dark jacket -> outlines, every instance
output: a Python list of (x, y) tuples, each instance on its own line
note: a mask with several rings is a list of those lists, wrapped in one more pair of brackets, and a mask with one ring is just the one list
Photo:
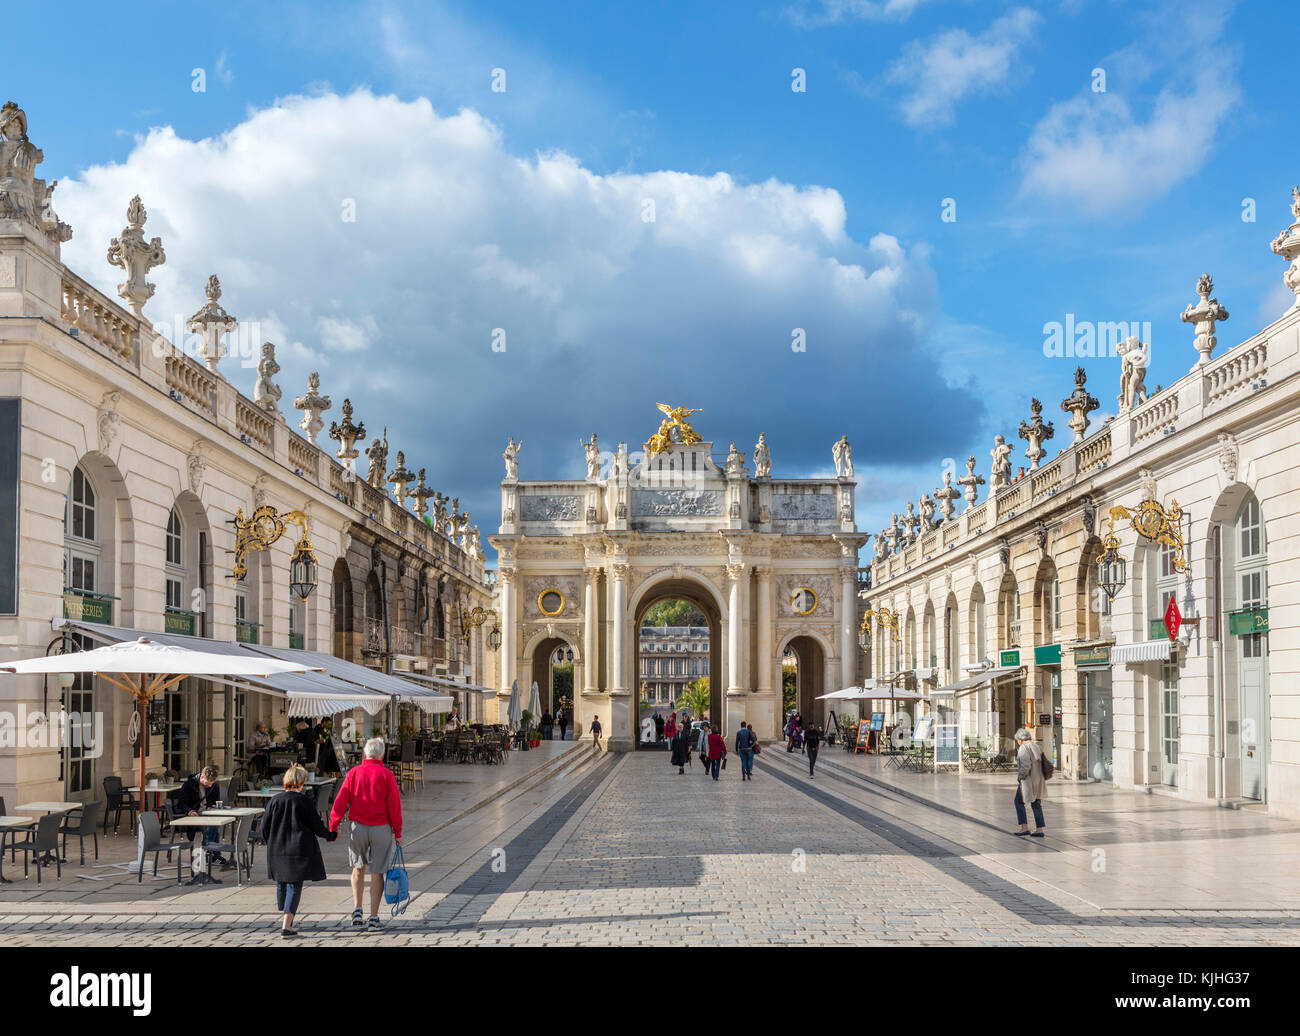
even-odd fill
[(213, 808), (221, 798), (220, 783), (215, 783), (205, 791), (200, 784), (199, 775), (195, 774), (189, 778), (178, 792), (175, 801), (182, 813), (186, 814), (208, 808)]
[(273, 880), (283, 882), (320, 881), (327, 877), (317, 838), (329, 838), (329, 831), (319, 816), (315, 805), (304, 793), (285, 791), (269, 800), (262, 821), (262, 831), (265, 838), (268, 876)]
[(817, 752), (822, 735), (819, 728), (814, 725), (809, 727), (804, 731), (805, 745), (808, 750)]
[(680, 767), (685, 765), (689, 757), (689, 738), (685, 730), (678, 730), (671, 743), (671, 764)]
[(757, 737), (746, 727), (742, 726), (737, 732), (735, 744), (736, 750), (740, 752), (752, 750)]

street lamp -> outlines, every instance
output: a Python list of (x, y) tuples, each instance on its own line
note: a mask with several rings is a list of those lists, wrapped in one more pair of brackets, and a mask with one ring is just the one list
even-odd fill
[(280, 513), (271, 505), (261, 505), (246, 519), (240, 507), (231, 521), (237, 531), (234, 553), (233, 579), (242, 580), (247, 574), (247, 552), (252, 551), (265, 551), (285, 533), (287, 523), (297, 523), (303, 531), (290, 562), (290, 585), (293, 593), (303, 600), (307, 599), (316, 588), (318, 566), (308, 535), (308, 525), (305, 513), (297, 510)]
[(869, 615), (864, 615), (858, 634), (858, 643), (861, 649), (865, 652), (870, 650), (872, 640), (871, 627), (870, 629), (871, 620)]
[(1113, 515), (1109, 518), (1110, 526), (1103, 540), (1104, 551), (1097, 563), (1098, 584), (1112, 602), (1126, 584), (1126, 561), (1119, 551), (1120, 544), (1113, 527), (1114, 519)]
[(310, 543), (305, 536), (299, 540), (290, 562), (290, 590), (300, 599), (304, 601), (316, 590), (318, 566)]
[(502, 632), (499, 625), (495, 625), (488, 635), (487, 640), (490, 649), (494, 651), (499, 650), (502, 640)]

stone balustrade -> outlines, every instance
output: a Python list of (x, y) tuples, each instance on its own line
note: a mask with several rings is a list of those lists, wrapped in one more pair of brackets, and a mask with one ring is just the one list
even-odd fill
[(139, 369), (139, 348), (141, 321), (65, 269), (62, 280), (62, 318), (79, 337), (90, 341), (110, 354), (114, 359), (135, 370)]
[(290, 434), (288, 441), (289, 466), (312, 481), (319, 484), (319, 470), (318, 466), (320, 454), (319, 448), (314, 446), (306, 440), (294, 434)]
[(246, 436), (250, 442), (265, 453), (270, 454), (274, 451), (273, 431), (275, 422), (266, 412), (258, 408), (241, 396), (236, 401), (236, 430), (242, 436)]
[(165, 357), (165, 379), (167, 387), (199, 410), (202, 416), (211, 421), (216, 421), (216, 400), (217, 376), (179, 351)]
[(1108, 426), (1088, 439), (1078, 447), (1077, 463), (1079, 476), (1085, 476), (1109, 463), (1111, 453), (1111, 433)]
[(1237, 394), (1266, 377), (1268, 370), (1269, 353), (1267, 339), (1261, 339), (1231, 351), (1205, 367), (1203, 398), (1207, 407), (1221, 405)]
[(1133, 411), (1130, 442), (1136, 444), (1159, 435), (1166, 434), (1176, 427), (1179, 411), (1179, 395), (1171, 389), (1163, 391)]

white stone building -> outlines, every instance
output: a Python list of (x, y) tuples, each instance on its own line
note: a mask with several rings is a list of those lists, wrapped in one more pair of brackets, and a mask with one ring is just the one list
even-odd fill
[[(1050, 436), (1038, 410), (1021, 427), (1030, 469), (1011, 482), (1008, 444), (994, 443), (990, 499), (975, 503), (978, 483), (966, 483), (968, 505), (944, 520), (908, 522), (913, 504), (877, 537), (868, 600), (872, 674), (878, 681), (911, 680), (929, 690), (941, 718), (956, 717), (976, 759), (1026, 724), (1055, 752), (1062, 776), (1077, 780), (1097, 779), (1201, 801), (1266, 803), (1270, 813), (1300, 815), (1300, 599), (1300, 305), (1216, 357), (1215, 323), (1228, 319), (1206, 276), (1182, 319), (1196, 326), (1186, 349), (1190, 372), (1148, 398), (1141, 366), (1124, 360), (1117, 418), (1089, 430), (1087, 415), (1095, 406), (1079, 370), (1074, 393), (1061, 402), (1076, 439), (1047, 463), (1042, 445)], [(1126, 566), (1125, 583), (1113, 600), (1098, 586), (1098, 562), (1117, 504), (1138, 519), (1115, 512), (1113, 530)], [(1273, 250), (1292, 262), (1285, 282), (1300, 293), (1300, 195), (1297, 191), (1292, 224), (1274, 243)], [(1172, 643), (1162, 624), (1172, 598), (1184, 623)], [(930, 519), (933, 500), (952, 502), (941, 489), (919, 507)]]
[[(233, 360), (220, 362), (239, 325), (223, 308), (216, 277), (189, 326), (199, 340), (198, 355), (187, 355), (156, 332), (142, 310), (153, 290), (144, 276), (166, 258), (160, 242), (142, 237), (147, 214), (137, 197), (129, 206), (127, 226), (108, 257), (127, 272), (119, 291), (130, 310), (104, 296), (60, 261), (60, 245), (72, 231), (53, 216), (46, 186), (32, 175), (42, 156), (28, 140), (21, 110), (5, 105), (0, 146), (0, 659), (29, 657), (76, 644), (95, 644), (139, 631), (319, 652), (366, 664), (373, 673), (402, 669), (425, 679), (393, 683), (369, 676), (370, 691), (402, 689), (411, 703), (440, 677), (492, 682), (484, 643), (492, 623), (462, 632), (461, 616), (491, 602), (476, 532), (399, 461), (387, 472), (387, 443), (377, 439), (369, 452), (373, 480), (352, 473), (362, 429), (352, 424), (350, 404), (334, 430), (341, 462), (315, 444), (330, 404), (315, 381), (297, 401), (303, 435), (290, 428), (280, 410), (273, 346), (264, 346), (251, 400), (227, 379), (240, 373)], [(0, 677), (0, 710), (7, 718), (66, 710), (103, 716), (102, 754), (89, 747), (37, 747), (0, 720), (0, 795), (10, 801), (96, 798), (105, 776), (132, 777), (137, 761), (128, 735), (134, 711), (132, 700), (102, 681)], [(147, 734), (149, 770), (188, 770), (211, 761), (228, 773), (254, 721), (265, 720), (283, 731), (294, 710), (285, 697), (190, 679), (155, 703)], [(318, 587), (305, 601), (291, 594), (289, 562), (300, 532), (295, 524), (265, 551), (249, 551), (247, 576), (233, 579), (234, 517), (263, 506), (303, 515), (318, 564)], [(323, 693), (350, 685), (333, 677), (319, 683)], [(482, 711), (481, 696), (465, 696), (466, 707)], [(435, 500), (433, 525), (420, 520)]]

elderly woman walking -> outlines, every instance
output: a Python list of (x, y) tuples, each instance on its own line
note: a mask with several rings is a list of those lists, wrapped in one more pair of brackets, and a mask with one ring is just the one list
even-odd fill
[[(1045, 795), (1047, 774), (1043, 764), (1043, 753), (1028, 730), (1023, 727), (1016, 731), (1015, 738), (1017, 744), (1018, 784), (1014, 802), (1020, 827), (1015, 834), (1019, 836), (1045, 837), (1045, 825), (1041, 802)], [(1030, 833), (1027, 820), (1026, 803), (1031, 805), (1037, 829)]]
[(337, 834), (330, 832), (320, 817), (315, 804), (301, 793), (308, 773), (301, 765), (294, 765), (285, 772), (282, 781), (284, 793), (273, 796), (266, 807), (262, 827), (266, 845), (268, 877), (277, 882), (277, 906), (283, 915), (281, 936), (288, 938), (299, 934), (293, 926), (305, 881), (325, 881), (326, 874), (318, 840), (336, 841)]
[[(402, 845), (402, 813), (399, 789), (395, 777), (383, 763), (386, 747), (383, 738), (373, 738), (365, 743), (363, 763), (349, 771), (333, 803), (329, 824), (330, 832), (337, 832), (346, 815), (349, 823), (347, 834), (349, 862), (352, 868), (351, 882), (354, 904), (352, 923), (356, 928), (365, 924), (370, 931), (383, 928), (377, 913), (383, 896), (386, 872), (394, 843)], [(362, 902), (367, 867), (371, 870), (370, 913), (368, 921), (363, 921)]]

